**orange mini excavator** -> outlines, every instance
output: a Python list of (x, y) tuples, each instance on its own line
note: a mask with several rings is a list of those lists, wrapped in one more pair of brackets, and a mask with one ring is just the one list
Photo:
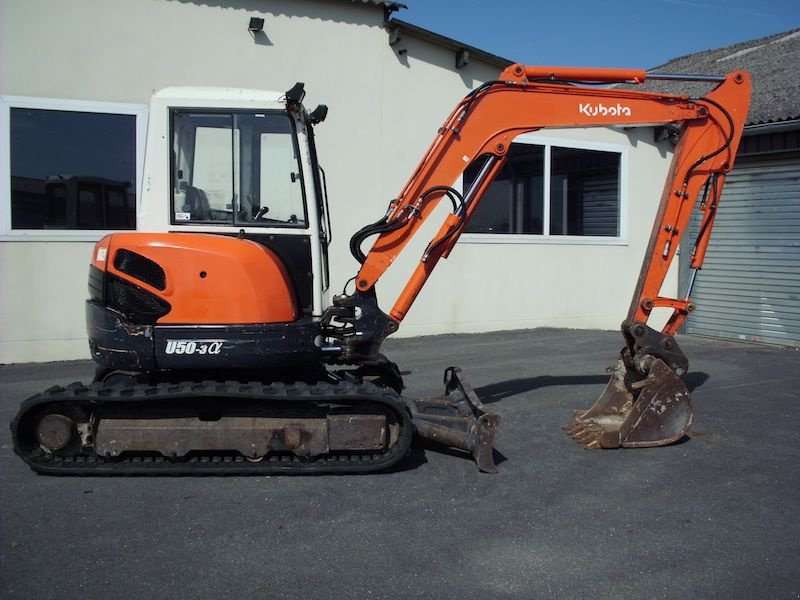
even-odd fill
[[(114, 233), (97, 242), (90, 267), (87, 318), (91, 354), (99, 366), (94, 383), (52, 388), (25, 401), (12, 424), (16, 452), (37, 472), (59, 474), (155, 474), (368, 472), (390, 468), (405, 456), (414, 434), (472, 453), (481, 471), (495, 471), (491, 444), (500, 419), (485, 408), (457, 368), (446, 370), (444, 395), (430, 398), (405, 398), (399, 369), (380, 352), (383, 339), (395, 332), (439, 260), (448, 256), (504, 162), (516, 136), (548, 127), (668, 126), (678, 141), (630, 308), (622, 327), (624, 346), (607, 388), (592, 409), (577, 412), (566, 428), (589, 448), (658, 446), (674, 442), (686, 434), (692, 418), (689, 392), (679, 376), (689, 365), (673, 336), (694, 306), (689, 296), (669, 299), (658, 294), (693, 210), (702, 212), (699, 233), (691, 253), (692, 275), (701, 269), (727, 172), (731, 171), (750, 102), (750, 75), (740, 71), (723, 76), (659, 75), (637, 70), (559, 68), (514, 65), (461, 99), (384, 217), (355, 233), (349, 247), (361, 266), (352, 293), (335, 296), (329, 307), (322, 300), (328, 285), (327, 254), (330, 232), (324, 174), (317, 162), (312, 128), (326, 117), (326, 106), (306, 112), (302, 83), (283, 94), (206, 88), (168, 88), (152, 99), (138, 233)], [(453, 206), (388, 315), (377, 304), (375, 284), (442, 200)], [(617, 83), (639, 84), (650, 78), (707, 81), (711, 91), (697, 98), (608, 87)], [(661, 306), (673, 310), (662, 332), (647, 326), (651, 311)], [(477, 174), (464, 192), (453, 185), (470, 164)], [(377, 235), (368, 253), (361, 246)]]

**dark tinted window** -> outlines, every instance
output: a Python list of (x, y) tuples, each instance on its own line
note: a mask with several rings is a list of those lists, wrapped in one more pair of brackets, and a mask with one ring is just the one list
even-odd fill
[(136, 119), (135, 115), (19, 108), (10, 108), (11, 229), (134, 229), (136, 200)]
[(603, 236), (615, 237), (619, 235), (619, 167), (620, 157), (619, 153), (557, 147), (551, 147), (551, 195), (550, 234), (555, 235)]
[[(543, 234), (544, 185), (543, 180), (544, 156), (544, 146), (514, 143), (512, 147), (508, 159), (498, 175), (489, 187), (465, 229), (468, 233), (521, 234)], [(467, 167), (464, 176), (465, 189), (474, 181), (480, 170), (480, 160)]]
[[(531, 234), (616, 237), (620, 235), (620, 187), (619, 183), (620, 153), (521, 143), (513, 143), (504, 167), (490, 186), (465, 229), (469, 233), (514, 234)], [(483, 162), (477, 161), (467, 168), (464, 174), (464, 189), (468, 189), (479, 173)], [(545, 166), (548, 153), (550, 165), (549, 174), (549, 222), (545, 222)]]

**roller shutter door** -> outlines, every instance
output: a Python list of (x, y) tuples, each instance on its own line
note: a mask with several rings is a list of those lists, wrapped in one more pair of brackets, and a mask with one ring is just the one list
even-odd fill
[(599, 178), (585, 183), (583, 189), (583, 235), (590, 236), (618, 236), (619, 208), (619, 186), (617, 177), (604, 179)]
[[(693, 294), (698, 309), (687, 318), (687, 333), (795, 346), (800, 346), (800, 155), (778, 160), (740, 159), (726, 182), (722, 200), (704, 265), (697, 278)], [(694, 220), (688, 234), (690, 243), (696, 238), (699, 224)], [(685, 267), (683, 271), (685, 288)]]

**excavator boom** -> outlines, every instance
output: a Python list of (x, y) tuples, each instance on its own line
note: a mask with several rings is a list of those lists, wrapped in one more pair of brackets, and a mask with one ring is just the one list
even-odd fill
[[(333, 336), (350, 358), (374, 355), (384, 337), (396, 330), (440, 259), (446, 258), (507, 158), (513, 140), (519, 135), (545, 128), (665, 125), (681, 130), (629, 311), (621, 327), (626, 343), (606, 392), (591, 410), (578, 413), (566, 429), (589, 447), (650, 446), (672, 443), (683, 436), (691, 423), (690, 393), (677, 375), (689, 367), (673, 336), (694, 307), (689, 292), (685, 298), (661, 297), (660, 291), (696, 204), (702, 213), (700, 234), (693, 244), (691, 266), (693, 275), (701, 268), (726, 175), (732, 169), (749, 106), (750, 77), (741, 70), (723, 76), (651, 75), (639, 70), (585, 69), (512, 65), (497, 80), (486, 83), (467, 95), (448, 117), (413, 174), (389, 208), (384, 219), (359, 231), (351, 242), (351, 250), (362, 265), (356, 277), (356, 291), (352, 296), (336, 298), (333, 309), (340, 316), (358, 307), (361, 318), (343, 318), (352, 327), (333, 330)], [(445, 196), (454, 206), (420, 259), (418, 265), (387, 316), (375, 306), (375, 285)], [(717, 85), (701, 98), (586, 85), (619, 83), (640, 84), (649, 78), (706, 81)], [(471, 187), (462, 193), (451, 186), (474, 160), (483, 162)], [(646, 325), (652, 310), (663, 306), (673, 311), (661, 333)], [(373, 234), (378, 236), (366, 255), (360, 245)]]
[[(450, 115), (420, 164), (391, 207), (387, 221), (403, 223), (380, 235), (363, 262), (356, 279), (358, 291), (368, 291), (397, 257), (446, 194), (458, 194), (451, 186), (474, 159), (486, 161), (471, 189), (467, 190), (420, 262), (420, 266), (392, 309), (391, 317), (402, 320), (438, 259), (449, 253), (491, 182), (503, 165), (515, 137), (545, 128), (656, 125), (680, 124), (684, 127), (653, 229), (660, 233), (651, 240), (636, 294), (655, 299), (678, 245), (676, 240), (685, 229), (698, 192), (713, 173), (719, 192), (725, 174), (731, 169), (749, 104), (750, 87), (747, 73), (735, 72), (725, 77), (705, 98), (699, 98), (603, 88), (589, 88), (549, 82), (568, 80), (599, 82), (644, 82), (645, 72), (602, 69), (557, 69), (559, 68), (510, 66), (497, 81), (485, 84), (466, 97)], [(644, 307), (628, 317), (643, 319), (651, 310)], [(547, 80), (544, 84), (529, 76)], [(709, 237), (704, 235), (703, 251)]]

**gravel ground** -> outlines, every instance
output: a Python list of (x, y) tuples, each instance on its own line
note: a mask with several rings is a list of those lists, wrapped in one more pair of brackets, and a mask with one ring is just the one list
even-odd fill
[[(589, 407), (601, 392), (622, 340), (616, 332), (542, 330), (390, 340), (383, 348), (404, 370), (409, 394), (440, 393), (442, 369), (452, 364), (462, 367), (481, 396), (503, 417), (496, 443), (501, 473), (485, 475), (459, 453), (417, 444), (411, 456), (391, 473), (365, 476), (153, 478), (37, 477), (13, 454), (8, 429), (0, 439), (0, 596), (5, 599), (325, 598), (800, 598), (800, 521), (796, 514), (800, 492), (800, 354), (796, 350), (689, 337), (678, 338), (692, 365), (686, 380), (693, 393), (695, 420), (690, 438), (682, 443), (657, 449), (587, 451), (560, 431), (573, 409)], [(91, 379), (92, 363), (82, 362), (0, 366), (0, 420), (9, 423), (23, 398), (54, 384)]]

